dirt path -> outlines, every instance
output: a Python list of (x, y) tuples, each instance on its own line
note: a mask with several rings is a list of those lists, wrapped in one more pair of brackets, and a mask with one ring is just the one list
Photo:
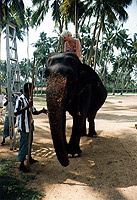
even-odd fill
[[(32, 165), (30, 174), (34, 175), (35, 179), (30, 182), (29, 186), (46, 193), (46, 197), (42, 200), (137, 200), (137, 129), (135, 129), (135, 124), (137, 121), (137, 95), (124, 97), (109, 97), (103, 107), (99, 111), (96, 118), (96, 129), (98, 133), (98, 138), (93, 138), (81, 137), (81, 148), (83, 152), (81, 158), (70, 159), (70, 165), (65, 168), (61, 166), (57, 160), (53, 147), (49, 127), (48, 118), (43, 114), (34, 117), (35, 121), (35, 128), (33, 148), (33, 155), (39, 162)], [(10, 156), (10, 158), (17, 159), (17, 152), (10, 152), (8, 144), (4, 148), (0, 147), (1, 156)], [(70, 138), (72, 121), (71, 116), (67, 115), (67, 138)], [(38, 103), (35, 103), (35, 107), (38, 109), (42, 108)]]

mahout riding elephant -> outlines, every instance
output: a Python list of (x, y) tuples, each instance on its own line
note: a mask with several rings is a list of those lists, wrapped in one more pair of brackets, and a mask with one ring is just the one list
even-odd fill
[[(94, 120), (97, 112), (103, 104), (107, 96), (107, 92), (98, 75), (92, 68), (85, 64), (82, 64), (76, 54), (69, 52), (64, 53), (60, 53), (54, 54), (49, 57), (47, 61), (47, 68), (45, 73), (47, 80), (47, 87), (46, 94), (48, 113), (51, 132), (53, 142), (57, 157), (62, 166), (68, 166), (69, 164), (68, 153), (73, 157), (81, 155), (81, 150), (79, 144), (81, 135), (86, 135), (86, 118), (88, 119), (89, 125), (89, 129), (88, 136), (92, 137), (97, 135), (94, 127)], [(66, 120), (66, 110), (73, 118), (73, 122), (72, 133), (70, 139), (69, 144), (67, 144), (65, 132)]]

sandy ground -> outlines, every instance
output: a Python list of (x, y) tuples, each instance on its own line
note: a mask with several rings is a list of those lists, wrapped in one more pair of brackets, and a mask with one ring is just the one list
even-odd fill
[[(96, 130), (98, 134), (98, 137), (93, 139), (86, 137), (81, 137), (81, 148), (83, 152), (80, 158), (70, 159), (70, 165), (65, 168), (60, 165), (55, 155), (50, 132), (48, 117), (43, 114), (34, 117), (35, 123), (35, 128), (32, 156), (40, 162), (31, 165), (31, 170), (29, 174), (35, 175), (35, 179), (30, 182), (28, 187), (35, 188), (39, 191), (47, 193), (43, 200), (137, 200), (137, 129), (135, 129), (135, 123), (137, 123), (137, 95), (133, 96), (124, 97), (108, 97), (107, 101), (99, 111), (96, 117)], [(10, 151), (8, 140), (7, 143), (4, 147), (0, 147), (0, 153), (1, 157), (6, 157), (10, 156), (10, 159), (17, 160), (17, 151)], [(66, 132), (68, 141), (71, 133), (72, 120), (71, 116), (67, 114), (67, 125)], [(37, 102), (35, 106), (38, 110), (44, 107)], [(20, 173), (17, 169), (16, 174)], [(0, 135), (0, 139), (2, 139), (2, 135)]]

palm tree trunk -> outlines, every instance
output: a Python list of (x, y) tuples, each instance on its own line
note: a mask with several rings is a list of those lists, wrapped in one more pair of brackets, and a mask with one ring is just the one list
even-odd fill
[(75, 0), (75, 37), (78, 38), (78, 0)]
[(118, 74), (118, 72), (120, 65), (120, 60), (119, 58), (118, 65), (117, 73), (116, 77), (113, 88), (113, 96), (115, 93), (115, 89), (116, 89), (119, 78), (119, 76), (121, 73), (120, 71)]
[(1, 40), (2, 26), (2, 0), (0, 0), (0, 62), (1, 60)]
[[(2, 0), (0, 0), (0, 62), (1, 60), (1, 39), (2, 25)], [(1, 93), (1, 71), (0, 73), (0, 95)]]
[(1, 21), (0, 23), (0, 62), (1, 60), (1, 36), (2, 30)]
[(42, 73), (41, 86), (41, 95), (42, 97), (43, 89), (43, 85), (44, 87), (43, 83), (44, 71), (44, 67), (45, 67), (43, 63)]
[(57, 45), (56, 52), (58, 52), (60, 47), (61, 37), (59, 37), (58, 44)]
[[(60, 19), (59, 17), (59, 22), (60, 28), (59, 26), (60, 30), (60, 35), (62, 32), (63, 26), (63, 22), (62, 20), (62, 24)], [(63, 38), (61, 36), (60, 38), (61, 42), (62, 52), (64, 52)], [(58, 45), (57, 52), (59, 51), (59, 47)], [(60, 41), (59, 44), (60, 46)]]
[[(1, 34), (2, 30), (1, 25), (1, 20), (0, 23), (0, 62), (1, 60)], [(1, 93), (1, 70), (0, 72), (0, 95)]]
[(97, 40), (96, 48), (94, 62), (94, 70), (96, 70), (96, 62), (97, 58), (98, 46), (100, 34), (102, 26), (102, 22), (101, 21), (98, 33)]
[(99, 60), (99, 67), (101, 64), (101, 60), (103, 52), (103, 31), (102, 34), (102, 40), (101, 44), (102, 42), (102, 47)]
[(29, 63), (29, 30), (27, 30), (27, 80), (28, 82), (28, 77)]
[(92, 40), (91, 49), (90, 47), (90, 52), (88, 60), (88, 65), (90, 65), (91, 61), (91, 60), (93, 49), (95, 39), (96, 29), (97, 31), (97, 26), (99, 18), (99, 11), (97, 17), (94, 30)]
[(123, 75), (122, 73), (121, 80), (121, 95), (123, 95)]

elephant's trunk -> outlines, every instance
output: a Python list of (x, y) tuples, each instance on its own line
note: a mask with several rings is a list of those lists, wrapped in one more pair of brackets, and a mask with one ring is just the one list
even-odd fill
[(64, 114), (65, 116), (64, 109), (64, 102), (66, 83), (66, 78), (65, 78), (61, 75), (58, 73), (52, 73), (47, 79), (47, 90), (46, 94), (47, 98), (47, 104), (49, 119), (51, 132), (54, 146), (57, 157), (62, 166), (68, 166), (69, 164), (69, 162), (66, 150), (65, 143), (65, 136), (64, 138), (65, 132), (65, 121)]

